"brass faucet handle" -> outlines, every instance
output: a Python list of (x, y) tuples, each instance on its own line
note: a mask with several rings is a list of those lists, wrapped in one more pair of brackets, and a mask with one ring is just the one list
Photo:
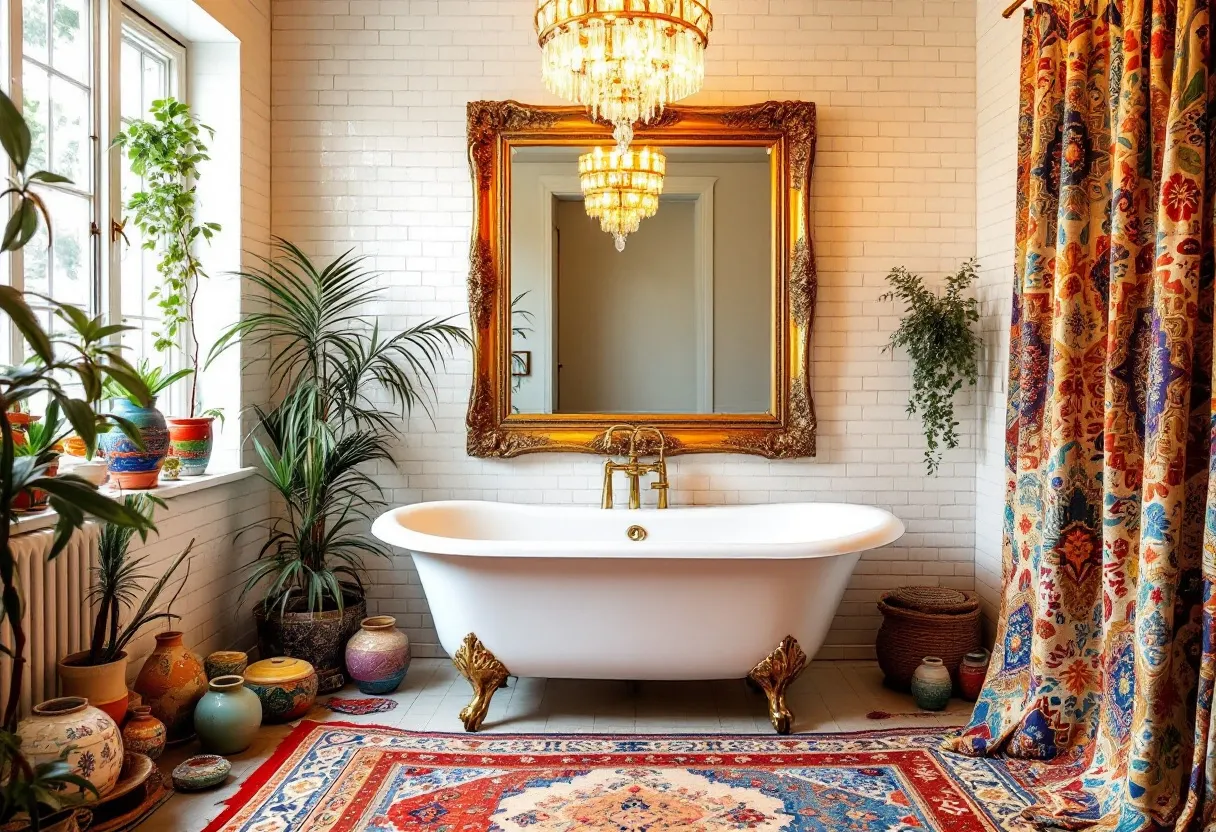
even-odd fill
[(665, 455), (666, 440), (664, 435), (660, 429), (651, 425), (640, 425), (633, 429), (631, 440), (631, 447), (636, 446), (638, 436), (647, 433), (652, 434), (657, 437), (659, 446), (658, 453), (659, 458), (663, 459)]
[(625, 424), (618, 424), (610, 427), (605, 431), (603, 439), (603, 445), (604, 449), (607, 453), (612, 454), (612, 447), (615, 434), (619, 431), (630, 432), (630, 440), (629, 455), (635, 458), (636, 431), (633, 426)]

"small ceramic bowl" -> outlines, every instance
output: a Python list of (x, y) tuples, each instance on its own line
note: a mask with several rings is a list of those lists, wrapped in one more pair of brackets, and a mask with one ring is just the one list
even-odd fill
[(198, 791), (212, 788), (221, 784), (226, 780), (231, 770), (231, 763), (224, 758), (216, 755), (197, 755), (186, 760), (173, 770), (172, 777), (175, 788), (181, 791)]
[(207, 656), (204, 662), (205, 673), (209, 681), (221, 676), (232, 675), (240, 676), (244, 675), (248, 662), (248, 657), (246, 653), (239, 651), (216, 651)]

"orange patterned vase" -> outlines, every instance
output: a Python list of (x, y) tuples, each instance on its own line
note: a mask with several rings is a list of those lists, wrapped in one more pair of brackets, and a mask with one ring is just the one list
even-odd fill
[(167, 418), (170, 441), (169, 454), (181, 460), (181, 476), (196, 476), (205, 473), (214, 446), (213, 425), (214, 419), (210, 417), (197, 417), (193, 418)]
[(141, 753), (154, 760), (158, 759), (166, 746), (166, 728), (160, 721), (151, 715), (151, 709), (145, 704), (134, 708), (130, 719), (122, 729), (123, 746), (126, 751)]
[(193, 718), (195, 706), (207, 690), (208, 684), (201, 660), (184, 646), (181, 632), (169, 631), (156, 635), (157, 646), (143, 665), (134, 687), (151, 709), (151, 713), (166, 726), (168, 743), (190, 739), (194, 735)]

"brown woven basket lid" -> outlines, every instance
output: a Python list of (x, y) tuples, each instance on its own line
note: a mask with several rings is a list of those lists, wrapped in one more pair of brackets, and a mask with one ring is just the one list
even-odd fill
[(928, 613), (943, 614), (959, 614), (972, 612), (979, 607), (978, 598), (972, 593), (939, 586), (908, 586), (884, 594), (883, 601), (892, 606)]

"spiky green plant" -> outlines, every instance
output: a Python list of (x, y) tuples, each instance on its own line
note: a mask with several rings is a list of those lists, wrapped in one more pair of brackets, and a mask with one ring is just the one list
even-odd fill
[(428, 320), (390, 337), (364, 322), (381, 294), (374, 286), (374, 274), (363, 267), (364, 259), (347, 252), (324, 266), (317, 266), (297, 246), (276, 238), (277, 257), (261, 259), (261, 266), (238, 274), (266, 297), (267, 308), (251, 313), (223, 333), (211, 351), (208, 363), (238, 341), (247, 346), (271, 346), (270, 374), (283, 401), (271, 409), (255, 408), (262, 436), (252, 441), (264, 468), (263, 476), (283, 500), (283, 514), (252, 526), (267, 532), (267, 540), (249, 570), (241, 598), (264, 584), (263, 606), (285, 611), (301, 603), (309, 612), (343, 607), (345, 595), (362, 595), (363, 557), (389, 556), (388, 548), (357, 531), (383, 504), (379, 487), (366, 473), (367, 465), (380, 461), (392, 463), (391, 444), (400, 435), (402, 420), (417, 407), (428, 413), (435, 390), (433, 377), (453, 348), (471, 343), (467, 333), (447, 319)]

